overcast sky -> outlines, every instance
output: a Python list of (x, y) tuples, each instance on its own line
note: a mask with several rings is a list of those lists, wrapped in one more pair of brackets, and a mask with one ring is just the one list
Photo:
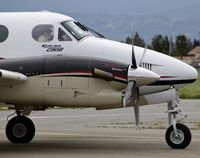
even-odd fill
[(34, 11), (47, 10), (54, 11), (62, 13), (83, 13), (96, 14), (125, 15), (123, 14), (132, 15), (139, 15), (157, 13), (168, 10), (176, 8), (181, 8), (186, 7), (189, 5), (195, 5), (200, 4), (200, 0), (0, 0), (0, 10), (1, 12), (6, 11)]

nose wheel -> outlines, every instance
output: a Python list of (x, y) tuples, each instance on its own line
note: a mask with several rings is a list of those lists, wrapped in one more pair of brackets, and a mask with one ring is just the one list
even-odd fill
[(9, 141), (13, 143), (29, 143), (33, 138), (35, 134), (35, 127), (33, 123), (28, 117), (22, 116), (17, 116), (8, 121), (6, 128), (6, 135)]
[(172, 124), (167, 130), (165, 136), (166, 141), (169, 146), (174, 149), (183, 149), (185, 148), (190, 144), (192, 136), (191, 135), (190, 129), (186, 126), (183, 124), (177, 123), (176, 126), (176, 131), (177, 129), (176, 133)]

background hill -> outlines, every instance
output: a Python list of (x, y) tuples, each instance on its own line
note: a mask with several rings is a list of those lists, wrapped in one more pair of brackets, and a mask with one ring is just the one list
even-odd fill
[(171, 31), (173, 37), (179, 34), (184, 34), (191, 38), (195, 38), (199, 39), (200, 25), (200, 5), (191, 5), (186, 7), (173, 9), (168, 10), (164, 12), (162, 11), (158, 13), (141, 15), (114, 15), (92, 14), (67, 13), (69, 14), (83, 23), (95, 29), (109, 38), (117, 40), (125, 40), (126, 37), (129, 36), (135, 32), (139, 32), (139, 33), (148, 43), (155, 34), (165, 34), (169, 35)]
[(2, 0), (0, 7), (0, 12), (11, 11), (35, 11), (46, 10), (53, 11), (66, 14), (72, 16), (80, 21), (85, 24), (88, 25), (103, 34), (108, 38), (120, 41), (137, 31), (144, 38), (146, 42), (149, 42), (152, 37), (156, 34), (170, 34), (170, 25), (172, 25), (172, 35), (174, 36), (177, 34), (185, 34), (192, 38), (198, 38), (198, 32), (200, 32), (200, 0), (166, 0), (168, 1), (154, 0), (149, 1), (147, 0), (103, 0), (99, 1), (89, 0), (55, 0), (57, 1), (49, 0), (5, 0), (7, 1)]

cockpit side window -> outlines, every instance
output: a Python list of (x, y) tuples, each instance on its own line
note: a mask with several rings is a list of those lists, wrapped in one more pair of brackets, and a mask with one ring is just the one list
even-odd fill
[(54, 36), (54, 27), (53, 25), (43, 24), (42, 25), (38, 25), (33, 28), (32, 32), (32, 36), (35, 41), (40, 42), (49, 42), (53, 40)]
[(59, 28), (58, 31), (58, 41), (72, 41), (71, 37), (61, 28)]
[(77, 40), (81, 40), (83, 38), (87, 36), (91, 36), (91, 34), (92, 33), (88, 32), (87, 28), (86, 28), (81, 24), (78, 22), (70, 20), (70, 21), (63, 22), (62, 25), (74, 36)]

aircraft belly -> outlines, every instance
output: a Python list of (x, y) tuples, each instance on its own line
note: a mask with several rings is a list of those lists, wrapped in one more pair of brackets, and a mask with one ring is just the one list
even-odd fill
[[(122, 103), (122, 90), (125, 88), (126, 84), (118, 82), (112, 81), (107, 81), (103, 79), (94, 78), (86, 77), (71, 77), (59, 78), (59, 76), (56, 80), (54, 79), (53, 83), (54, 87), (51, 87), (51, 78), (46, 78), (45, 81), (45, 85), (49, 83), (49, 87), (45, 86), (45, 105), (50, 106), (54, 106), (75, 107), (86, 107), (113, 106), (118, 105)], [(60, 87), (60, 83), (61, 81), (64, 83), (65, 87)], [(57, 87), (55, 86), (56, 84), (55, 82), (57, 82)], [(121, 91), (118, 90), (120, 89)]]
[(42, 77), (39, 76), (35, 77), (29, 77), (27, 83), (19, 84), (11, 86), (2, 86), (0, 90), (0, 102), (24, 106), (50, 106), (73, 107), (111, 107), (123, 104), (122, 103), (122, 91), (126, 88), (126, 84), (121, 82), (113, 81), (107, 81), (103, 79), (87, 77), (74, 77), (70, 76), (64, 77)]
[[(118, 86), (117, 83), (113, 83), (113, 81), (109, 82), (101, 79), (93, 78), (89, 78), (89, 90), (90, 88), (89, 95), (89, 103), (91, 106), (100, 107), (111, 107), (116, 106), (122, 104), (122, 91), (126, 88), (126, 84), (118, 82)], [(121, 86), (121, 89), (118, 88)]]
[(88, 77), (47, 77), (44, 82), (45, 100), (45, 105), (50, 106), (64, 106), (71, 107), (75, 106), (79, 107), (88, 107), (89, 105), (88, 95), (89, 91), (88, 86)]
[(35, 106), (40, 105), (41, 107), (44, 103), (44, 98), (43, 80), (44, 79), (35, 77), (31, 77), (24, 83), (13, 85), (1, 86), (0, 91), (0, 100), (1, 102), (13, 104), (18, 105), (26, 105)]

